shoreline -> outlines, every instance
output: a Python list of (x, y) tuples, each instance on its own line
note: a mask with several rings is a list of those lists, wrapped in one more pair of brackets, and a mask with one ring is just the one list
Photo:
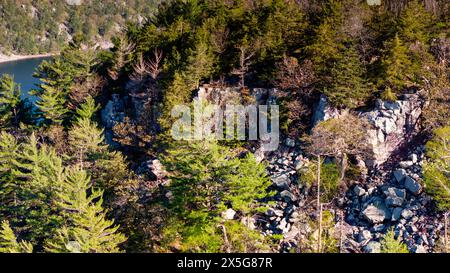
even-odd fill
[(39, 58), (50, 57), (57, 55), (59, 55), (56, 53), (50, 53), (31, 55), (18, 55), (12, 54), (8, 56), (9, 55), (4, 55), (0, 53), (0, 64), (2, 63), (6, 63), (15, 61), (31, 59)]

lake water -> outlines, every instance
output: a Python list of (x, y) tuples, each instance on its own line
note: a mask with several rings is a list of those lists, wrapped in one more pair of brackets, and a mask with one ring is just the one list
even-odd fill
[(4, 63), (0, 63), (0, 76), (3, 74), (9, 74), (14, 76), (14, 81), (19, 84), (20, 84), (22, 92), (22, 98), (30, 98), (29, 94), (28, 94), (31, 89), (35, 88), (39, 82), (40, 81), (32, 76), (35, 70), (43, 60), (51, 59), (51, 57), (44, 57), (42, 58), (37, 58), (22, 60), (8, 62)]

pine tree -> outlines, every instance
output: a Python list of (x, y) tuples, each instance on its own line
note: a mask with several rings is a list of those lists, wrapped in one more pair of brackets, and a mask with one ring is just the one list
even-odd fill
[(234, 159), (233, 165), (236, 167), (230, 169), (230, 173), (226, 178), (226, 182), (224, 186), (229, 190), (224, 197), (224, 203), (232, 204), (233, 209), (239, 211), (245, 215), (250, 213), (260, 206), (257, 202), (271, 194), (266, 190), (271, 184), (270, 180), (267, 176), (265, 166), (261, 164), (256, 163), (256, 158), (251, 153), (242, 159)]
[(438, 209), (445, 212), (450, 211), (450, 127), (443, 127), (435, 130), (433, 139), (427, 143), (426, 148), (428, 160), (424, 166), (424, 173), (426, 189), (427, 193), (433, 197), (437, 204)]
[(92, 120), (96, 112), (100, 109), (99, 105), (95, 103), (95, 101), (93, 97), (89, 95), (86, 99), (87, 100), (76, 109), (77, 119), (77, 120), (81, 120), (85, 119)]
[(129, 170), (127, 162), (120, 152), (114, 151), (109, 151), (109, 147), (105, 143), (104, 134), (103, 130), (98, 128), (96, 123), (87, 117), (94, 115), (96, 107), (93, 100), (88, 100), (77, 110), (78, 116), (69, 132), (68, 138), (70, 149), (75, 160), (83, 167), (87, 170), (95, 186), (103, 189), (106, 193), (106, 203), (109, 205), (118, 194), (122, 194), (128, 190), (135, 183)]
[(84, 160), (87, 160), (89, 156), (95, 156), (95, 154), (100, 152), (107, 147), (103, 144), (104, 141), (103, 130), (97, 128), (96, 123), (86, 118), (80, 118), (82, 119), (77, 119), (76, 123), (69, 132), (69, 141), (70, 145), (78, 156), (78, 162), (82, 164)]
[[(180, 145), (169, 150), (168, 155), (165, 159), (165, 165), (170, 173), (171, 184), (169, 189), (172, 194), (169, 206), (170, 220), (163, 234), (167, 245), (179, 244), (178, 248), (182, 251), (212, 252), (232, 250), (233, 242), (228, 241), (233, 235), (226, 229), (227, 225), (220, 218), (221, 213), (231, 207), (244, 215), (248, 215), (261, 209), (262, 204), (255, 201), (272, 195), (266, 191), (269, 181), (263, 172), (264, 167), (258, 165), (252, 155), (242, 159), (231, 159), (232, 155), (229, 149), (212, 142), (201, 142)], [(247, 244), (254, 246), (258, 244), (259, 239)], [(235, 226), (232, 230), (240, 230)]]
[(28, 142), (21, 144), (20, 148), (17, 154), (17, 161), (12, 173), (16, 176), (18, 205), (17, 214), (17, 219), (21, 224), (26, 232), (28, 240), (35, 245), (39, 245), (46, 236), (54, 231), (61, 223), (61, 219), (54, 204), (56, 196), (63, 178), (63, 167), (61, 158), (57, 155), (55, 150), (45, 145), (39, 145), (37, 139), (33, 133)]
[(411, 62), (408, 55), (408, 51), (399, 37), (397, 33), (394, 38), (386, 43), (385, 47), (386, 49), (385, 54), (382, 59), (382, 65), (384, 72), (383, 80), (386, 86), (391, 87), (393, 91), (400, 91), (405, 86), (408, 79), (412, 77)]
[(69, 111), (66, 105), (66, 94), (61, 89), (57, 87), (55, 88), (49, 85), (41, 84), (41, 94), (39, 95), (39, 99), (36, 104), (42, 114), (48, 123), (62, 124), (66, 116)]
[(94, 253), (109, 253), (120, 252), (119, 245), (125, 241), (126, 237), (117, 231), (119, 227), (114, 225), (114, 221), (106, 219), (106, 213), (102, 206), (103, 200), (103, 191), (90, 187), (91, 180), (85, 171), (78, 168), (71, 168), (66, 171), (65, 178), (61, 186), (61, 190), (58, 196), (57, 204), (63, 212), (63, 214), (66, 219), (66, 225), (57, 231), (55, 238), (47, 241), (46, 250), (50, 252), (71, 252)]
[(18, 242), (14, 233), (9, 224), (9, 222), (5, 221), (3, 221), (1, 226), (0, 235), (0, 253), (32, 253), (33, 251), (33, 247), (30, 243), (22, 241)]
[(17, 192), (16, 175), (14, 174), (14, 170), (17, 165), (17, 154), (20, 147), (15, 138), (10, 134), (1, 131), (0, 136), (0, 216), (6, 217), (8, 214), (12, 214), (14, 212), (17, 199), (16, 196)]
[(386, 233), (381, 242), (381, 253), (409, 253), (409, 252), (405, 244), (403, 244), (400, 240), (396, 239), (395, 238), (395, 234), (393, 230), (391, 230)]
[(324, 93), (333, 105), (340, 107), (354, 108), (361, 105), (367, 98), (369, 96), (368, 91), (367, 84), (363, 78), (365, 71), (360, 59), (357, 51), (354, 46), (350, 46), (344, 50), (340, 58), (336, 62), (331, 71), (331, 83), (330, 87), (325, 89)]
[(417, 41), (423, 44), (426, 44), (428, 40), (427, 33), (427, 29), (431, 24), (432, 19), (430, 13), (426, 10), (424, 5), (422, 1), (414, 0), (409, 2), (407, 6), (402, 12), (399, 19), (399, 33), (402, 39), (405, 43), (409, 44), (413, 43)]
[(15, 83), (13, 77), (9, 75), (5, 74), (0, 77), (0, 127), (3, 128), (11, 126), (13, 124), (18, 125), (18, 117), (20, 109), (21, 97), (20, 99), (21, 93), (20, 86)]

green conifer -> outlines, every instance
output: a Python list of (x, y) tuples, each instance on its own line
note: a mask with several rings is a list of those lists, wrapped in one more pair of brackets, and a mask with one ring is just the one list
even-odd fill
[(63, 212), (64, 217), (66, 220), (66, 225), (57, 231), (55, 238), (47, 241), (46, 250), (50, 252), (71, 252), (94, 253), (109, 253), (120, 252), (119, 245), (125, 241), (126, 237), (117, 231), (119, 227), (114, 225), (114, 221), (106, 219), (106, 211), (102, 208), (103, 200), (103, 191), (92, 188), (90, 178), (85, 171), (78, 168), (71, 168), (66, 171), (64, 180), (61, 186), (61, 190), (58, 195), (58, 199), (57, 204)]
[(391, 230), (387, 232), (387, 233), (383, 238), (381, 242), (381, 253), (409, 253), (409, 252), (405, 244), (403, 244), (400, 240), (396, 239), (395, 238), (395, 234), (393, 230)]
[(14, 233), (9, 224), (9, 222), (5, 221), (3, 221), (1, 225), (0, 236), (0, 253), (32, 253), (33, 251), (33, 247), (30, 243), (22, 241), (18, 242)]

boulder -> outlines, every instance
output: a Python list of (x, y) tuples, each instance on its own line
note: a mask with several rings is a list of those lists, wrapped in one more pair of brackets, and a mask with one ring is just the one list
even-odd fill
[(403, 181), (407, 176), (407, 174), (405, 170), (403, 169), (398, 169), (393, 172), (394, 176), (394, 177), (398, 183), (402, 183)]
[(418, 195), (421, 191), (422, 190), (422, 186), (415, 180), (409, 176), (408, 175), (405, 179), (404, 184), (405, 188), (409, 191), (414, 195)]
[(366, 208), (362, 213), (365, 219), (369, 221), (370, 223), (375, 224), (382, 223), (382, 222), (391, 218), (391, 215), (389, 211), (385, 206), (381, 205), (376, 206), (374, 205), (370, 205), (366, 207)]
[(226, 220), (233, 220), (236, 214), (236, 210), (235, 212), (234, 210), (230, 208), (228, 209), (221, 214), (222, 218)]
[(279, 188), (287, 190), (289, 189), (290, 180), (287, 174), (282, 174), (272, 179), (273, 183)]
[(295, 147), (295, 140), (291, 139), (292, 138), (287, 138), (285, 142), (286, 146), (291, 147)]
[(291, 191), (285, 190), (280, 193), (281, 199), (282, 197), (285, 201), (286, 202), (294, 202), (298, 199), (290, 192)]
[(401, 214), (402, 217), (407, 220), (411, 219), (414, 215), (414, 213), (409, 209), (404, 209)]
[(420, 245), (415, 245), (412, 250), (415, 253), (426, 253), (428, 252), (424, 246)]
[(413, 161), (401, 161), (399, 164), (400, 167), (406, 169), (411, 167), (415, 164), (414, 163)]
[(380, 243), (375, 241), (371, 241), (363, 248), (364, 252), (369, 253), (380, 253), (381, 251), (381, 245)]
[(391, 221), (395, 222), (399, 220), (400, 220), (402, 214), (403, 208), (399, 207), (397, 207), (393, 209), (392, 214)]
[(365, 189), (364, 189), (358, 185), (356, 185), (353, 190), (354, 193), (359, 197), (365, 195), (366, 193)]
[(386, 198), (385, 202), (387, 206), (393, 206), (398, 207), (402, 206), (406, 197), (406, 192), (404, 189), (400, 189), (392, 187), (390, 187), (384, 191), (384, 195), (385, 194), (387, 198)]
[(358, 238), (358, 242), (361, 243), (368, 241), (372, 239), (372, 235), (370, 231), (368, 230), (363, 230), (363, 231), (359, 233)]
[(325, 95), (321, 94), (319, 101), (315, 107), (315, 109), (313, 113), (312, 121), (312, 125), (314, 126), (318, 124), (319, 122), (334, 118), (340, 115), (341, 113), (338, 109), (333, 107), (329, 105), (328, 101)]
[(387, 102), (378, 100), (374, 110), (364, 113), (360, 116), (366, 117), (373, 126), (368, 132), (368, 141), (372, 148), (372, 156), (367, 161), (367, 166), (375, 167), (383, 164), (398, 147), (410, 139), (407, 138), (411, 136), (416, 132), (418, 121), (422, 112), (423, 103), (418, 94), (413, 94), (409, 95), (404, 95), (402, 99), (394, 102)]

